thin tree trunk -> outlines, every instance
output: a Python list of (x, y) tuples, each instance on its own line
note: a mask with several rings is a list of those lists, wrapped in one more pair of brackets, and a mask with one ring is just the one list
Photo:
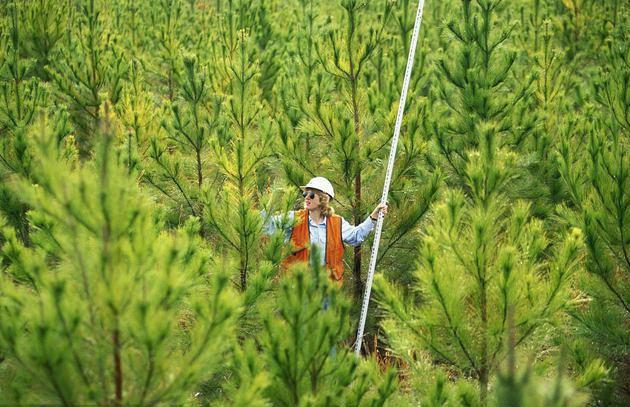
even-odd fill
[(196, 150), (196, 154), (197, 174), (198, 187), (200, 190), (202, 185), (203, 179), (202, 168), (201, 153), (201, 149), (200, 147)]
[(174, 91), (173, 76), (173, 72), (172, 68), (171, 68), (168, 73), (168, 98), (171, 102), (173, 100), (174, 96)]
[(243, 255), (241, 253), (240, 260), (240, 273), (241, 291), (245, 291), (247, 286), (247, 276), (246, 261)]
[(488, 333), (487, 298), (486, 285), (484, 280), (481, 287), (481, 313), (482, 327), (481, 360), (479, 372), (480, 390), (480, 403), (482, 407), (487, 406), (488, 385), (489, 379), (488, 343)]
[(120, 332), (118, 328), (114, 328), (112, 335), (113, 347), (114, 369), (115, 397), (115, 406), (122, 406), (122, 392), (123, 378), (121, 357), (120, 350), (121, 346), (120, 341)]
[[(357, 158), (360, 159), (360, 130), (359, 111), (357, 97), (357, 91), (356, 78), (354, 75), (354, 67), (351, 57), (350, 62), (351, 75), (350, 77), (354, 127), (355, 135), (357, 138)], [(354, 281), (354, 295), (357, 299), (361, 298), (364, 289), (361, 277), (362, 254), (361, 245), (359, 245), (354, 248), (353, 275)], [(359, 169), (355, 176), (354, 183), (355, 188), (354, 193), (353, 212), (354, 224), (357, 225), (361, 223), (361, 202), (361, 172)]]
[[(240, 268), (241, 286), (241, 290), (245, 292), (247, 285), (248, 261), (248, 252), (245, 219), (245, 214), (242, 206), (239, 211), (239, 218), (241, 230), (240, 231), (239, 243), (240, 249)], [(241, 173), (241, 170), (239, 166), (239, 200), (245, 195), (244, 177)], [(244, 142), (244, 126), (242, 129), (242, 137), (241, 142)]]
[[(354, 247), (354, 261), (353, 265), (354, 289), (355, 298), (359, 299), (362, 295), (364, 287), (361, 277), (362, 252), (361, 245)], [(360, 216), (361, 190), (361, 175), (359, 172), (355, 178), (355, 197), (354, 220), (355, 226), (361, 223)]]

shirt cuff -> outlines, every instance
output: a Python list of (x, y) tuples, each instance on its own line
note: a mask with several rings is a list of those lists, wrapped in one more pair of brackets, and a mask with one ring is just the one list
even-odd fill
[(372, 219), (369, 214), (366, 219), (364, 221), (361, 226), (367, 230), (367, 231), (371, 231), (374, 227), (375, 226), (377, 221), (372, 220)]

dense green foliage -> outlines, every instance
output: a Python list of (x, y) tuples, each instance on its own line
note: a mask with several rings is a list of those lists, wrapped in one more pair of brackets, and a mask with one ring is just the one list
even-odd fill
[(283, 271), (281, 262), (288, 252), (282, 231), (266, 237), (262, 228), (271, 214), (285, 214), (301, 205), (298, 187), (316, 175), (328, 177), (336, 188), (335, 211), (352, 223), (362, 223), (380, 197), (417, 3), (409, 0), (155, 0), (8, 0), (0, 5), (0, 404), (131, 405), (178, 403), (233, 405), (475, 405), (628, 405), (630, 390), (630, 4), (621, 0), (427, 0), (390, 194), (373, 301), (361, 360), (350, 353), (365, 279), (369, 242), (346, 252), (344, 285), (331, 285), (318, 263)]

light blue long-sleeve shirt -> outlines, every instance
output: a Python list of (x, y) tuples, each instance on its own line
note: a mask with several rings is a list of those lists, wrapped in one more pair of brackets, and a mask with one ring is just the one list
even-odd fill
[[(362, 223), (356, 226), (350, 225), (346, 220), (342, 218), (342, 241), (352, 246), (357, 246), (362, 243), (373, 229), (376, 222), (368, 216)], [(324, 218), (319, 224), (315, 224), (309, 214), (309, 241), (312, 246), (317, 246), (321, 264), (325, 265), (326, 232), (327, 218)], [(284, 229), (285, 237), (285, 242), (288, 242), (291, 236), (293, 223), (295, 218), (295, 211), (291, 211), (287, 215), (286, 221), (283, 226), (283, 215), (270, 216), (263, 227), (263, 232), (268, 235), (272, 234), (279, 229)]]

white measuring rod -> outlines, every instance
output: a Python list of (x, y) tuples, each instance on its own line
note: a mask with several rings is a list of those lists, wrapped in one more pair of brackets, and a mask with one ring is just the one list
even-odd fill
[[(389, 156), (387, 170), (381, 200), (382, 204), (386, 203), (392, 176), (396, 153), (403, 117), (407, 94), (412, 70), (422, 17), (424, 5), (424, 0), (419, 0), (418, 7), (411, 42), (398, 109), (393, 138)], [(365, 292), (362, 305), (359, 325), (358, 327), (355, 345), (355, 353), (358, 357), (360, 353), (369, 304), (371, 291), (378, 253), (379, 246), (383, 223), (383, 214), (379, 211), (371, 254)]]

